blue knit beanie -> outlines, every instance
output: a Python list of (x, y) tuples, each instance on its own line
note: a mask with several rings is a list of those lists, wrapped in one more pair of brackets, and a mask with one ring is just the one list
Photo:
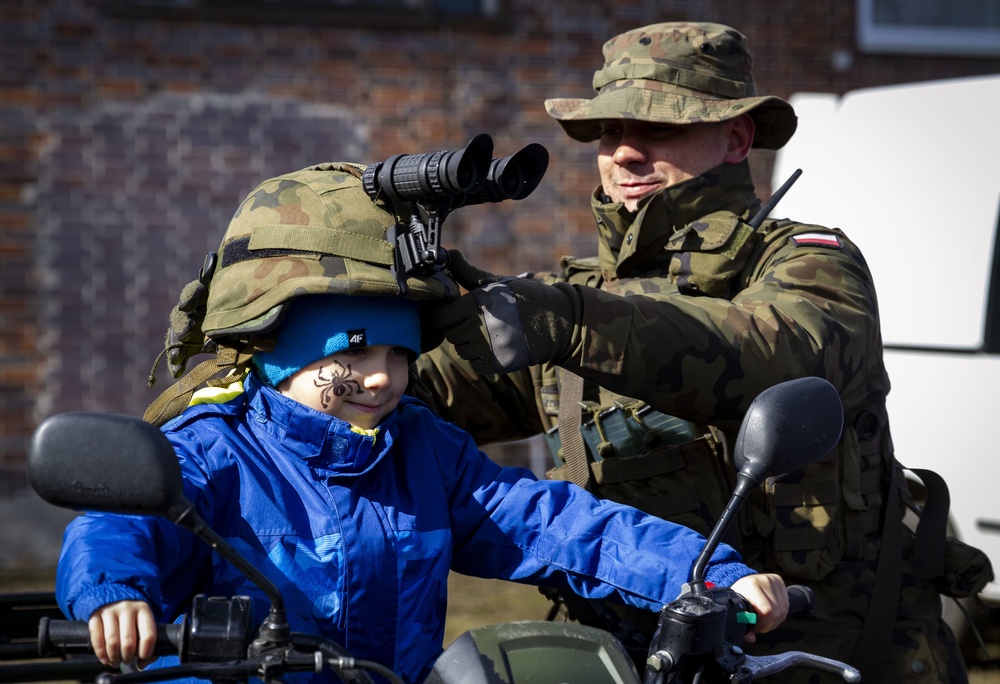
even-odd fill
[(314, 362), (343, 350), (374, 345), (388, 345), (406, 348), (416, 356), (420, 354), (420, 320), (418, 303), (401, 297), (372, 297), (333, 295), (303, 296), (292, 301), (278, 328), (275, 349), (270, 352), (257, 352), (253, 357), (253, 363), (260, 376), (273, 386)]

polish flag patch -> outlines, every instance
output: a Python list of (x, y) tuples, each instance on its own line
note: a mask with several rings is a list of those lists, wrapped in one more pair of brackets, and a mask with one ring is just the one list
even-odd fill
[(827, 233), (812, 232), (814, 233), (804, 233), (792, 236), (789, 239), (797, 246), (815, 246), (841, 249), (843, 245), (838, 235)]

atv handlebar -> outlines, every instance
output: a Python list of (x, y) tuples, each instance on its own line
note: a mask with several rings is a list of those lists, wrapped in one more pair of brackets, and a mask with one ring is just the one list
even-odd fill
[(787, 587), (789, 602), (788, 619), (803, 617), (812, 613), (815, 608), (815, 594), (811, 588), (800, 585), (790, 585)]
[[(39, 621), (38, 638), (38, 650), (40, 656), (60, 656), (74, 654), (92, 654), (89, 625), (84, 621), (57, 620), (44, 617)], [(154, 656), (177, 655), (182, 651), (184, 637), (182, 624), (157, 624), (157, 635)]]
[[(373, 684), (366, 671), (373, 671), (393, 684), (402, 684), (401, 680), (389, 669), (375, 662), (355, 659), (344, 649), (331, 641), (310, 635), (295, 633), (290, 634), (289, 642), (278, 648), (257, 653), (247, 634), (231, 629), (234, 623), (203, 624), (204, 629), (192, 634), (187, 621), (177, 624), (157, 624), (157, 638), (153, 653), (156, 657), (172, 655), (180, 657), (181, 665), (124, 674), (101, 674), (95, 684), (154, 682), (191, 677), (220, 681), (242, 680), (254, 676), (270, 680), (289, 672), (319, 672), (326, 668), (333, 669), (346, 684)], [(63, 656), (73, 654), (92, 654), (88, 622), (43, 618), (39, 622), (38, 647), (40, 656)], [(217, 613), (212, 618), (215, 622), (225, 617)], [(221, 634), (227, 634), (222, 644), (216, 638)]]
[[(240, 611), (218, 610), (204, 616), (194, 634), (188, 628), (188, 621), (175, 624), (158, 624), (154, 656), (172, 655), (180, 657), (182, 665), (130, 674), (118, 674), (103, 683), (153, 682), (184, 676), (216, 679), (222, 676), (260, 676), (265, 659), (272, 675), (280, 672), (315, 671), (328, 667), (345, 673), (345, 681), (371, 682), (361, 670), (372, 670), (393, 682), (393, 673), (374, 663), (354, 660), (346, 651), (326, 639), (296, 633), (277, 659), (272, 652), (263, 658), (253, 652), (250, 635), (241, 628), (234, 628), (234, 622), (240, 623)], [(743, 654), (741, 648), (742, 637), (753, 624), (752, 609), (743, 597), (728, 588), (718, 587), (709, 592), (712, 601), (724, 606), (727, 613), (726, 640), (730, 655), (726, 662), (758, 677), (796, 665), (806, 665), (839, 673), (843, 664), (802, 653), (758, 658)], [(61, 656), (92, 653), (88, 622), (44, 618), (39, 621), (38, 642), (40, 656)], [(787, 586), (789, 597), (789, 617), (800, 617), (813, 611), (815, 596), (810, 588), (798, 585)], [(195, 601), (196, 605), (219, 606), (223, 601)], [(223, 643), (217, 640), (221, 634), (227, 635)]]

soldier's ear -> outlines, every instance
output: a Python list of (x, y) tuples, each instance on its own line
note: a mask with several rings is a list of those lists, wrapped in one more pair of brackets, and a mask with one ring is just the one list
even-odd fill
[(755, 123), (749, 114), (744, 114), (736, 118), (725, 122), (727, 134), (727, 147), (724, 162), (732, 164), (738, 164), (745, 160), (748, 156), (752, 146), (755, 132)]

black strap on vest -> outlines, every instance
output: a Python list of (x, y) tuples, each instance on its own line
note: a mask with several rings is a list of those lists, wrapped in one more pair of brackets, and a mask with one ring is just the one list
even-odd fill
[[(880, 682), (888, 655), (900, 597), (902, 550), (902, 487), (906, 485), (901, 466), (894, 459), (892, 476), (884, 512), (880, 549), (872, 598), (852, 661), (861, 672), (863, 682)], [(923, 482), (926, 492), (925, 501), (915, 533), (914, 550), (912, 562), (915, 579), (925, 581), (938, 578), (944, 574), (944, 553), (950, 497), (947, 485), (941, 476), (933, 471), (922, 469), (910, 469)]]
[(945, 549), (948, 533), (947, 527), (950, 504), (950, 495), (946, 482), (939, 474), (929, 469), (907, 469), (918, 476), (924, 485), (926, 492), (924, 505), (915, 534), (916, 538), (913, 562), (915, 577), (919, 580), (933, 580), (944, 576), (944, 563)]
[(886, 662), (899, 602), (901, 561), (902, 556), (900, 472), (894, 461), (884, 511), (880, 548), (873, 592), (860, 637), (851, 660), (861, 673), (861, 682), (879, 682)]

